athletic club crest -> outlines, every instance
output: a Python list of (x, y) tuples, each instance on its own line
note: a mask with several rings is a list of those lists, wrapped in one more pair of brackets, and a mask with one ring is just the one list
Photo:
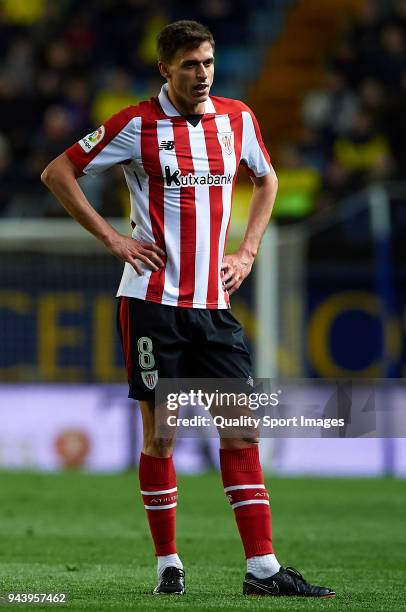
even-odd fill
[(227, 155), (231, 155), (233, 153), (234, 145), (234, 133), (232, 132), (220, 132), (217, 134), (221, 146), (223, 150)]
[(157, 369), (152, 371), (142, 371), (141, 373), (142, 379), (146, 387), (150, 389), (154, 389), (157, 383), (158, 379), (158, 373)]

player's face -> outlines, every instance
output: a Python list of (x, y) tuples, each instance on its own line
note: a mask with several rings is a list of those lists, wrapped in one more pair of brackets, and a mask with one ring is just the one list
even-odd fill
[(204, 113), (204, 103), (208, 98), (214, 75), (214, 61), (213, 48), (209, 42), (204, 42), (198, 48), (192, 49), (180, 49), (170, 64), (159, 63), (160, 72), (168, 81), (170, 99), (175, 106), (182, 114)]

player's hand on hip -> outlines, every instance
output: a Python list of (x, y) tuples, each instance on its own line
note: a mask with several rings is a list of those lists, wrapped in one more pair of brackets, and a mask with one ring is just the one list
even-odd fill
[(244, 255), (237, 253), (224, 256), (221, 268), (222, 282), (223, 286), (228, 292), (230, 296), (239, 288), (244, 280), (249, 274), (253, 264), (254, 258), (244, 254)]
[(167, 257), (165, 253), (156, 243), (137, 240), (117, 233), (115, 237), (110, 242), (107, 248), (117, 257), (124, 262), (129, 262), (140, 277), (144, 274), (139, 262), (143, 262), (151, 271), (157, 271), (166, 264), (162, 258)]

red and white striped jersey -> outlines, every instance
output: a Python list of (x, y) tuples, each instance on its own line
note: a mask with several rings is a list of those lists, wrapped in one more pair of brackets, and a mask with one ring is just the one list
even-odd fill
[(131, 221), (133, 228), (132, 238), (155, 243), (166, 252), (165, 266), (154, 273), (140, 261), (144, 276), (138, 276), (131, 265), (126, 263), (117, 295), (138, 298), (174, 306), (216, 309), (229, 307), (229, 296), (222, 286), (220, 273), (230, 220), (233, 189), (239, 164), (244, 163), (251, 174), (260, 177), (270, 173), (270, 160), (263, 143), (257, 122), (251, 110), (240, 101), (211, 96), (205, 103), (205, 112), (196, 126), (180, 115), (168, 98), (167, 85), (163, 85), (159, 96), (120, 111), (97, 130), (69, 148), (66, 153), (78, 169), (87, 174), (95, 175), (116, 164), (122, 164), (131, 199)]

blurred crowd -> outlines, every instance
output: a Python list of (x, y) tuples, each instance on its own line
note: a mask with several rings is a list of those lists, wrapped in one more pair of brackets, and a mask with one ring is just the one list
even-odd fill
[[(219, 47), (240, 48), (247, 44), (249, 15), (261, 0), (207, 0), (194, 7), (183, 0), (168, 3), (143, 0), (57, 0), (0, 0), (0, 123), (0, 215), (11, 217), (56, 216), (64, 213), (40, 184), (39, 175), (47, 163), (73, 142), (92, 130), (117, 110), (157, 93), (162, 83), (156, 70), (155, 36), (166, 23), (186, 16), (204, 22), (212, 31)], [(289, 182), (298, 179), (298, 190), (312, 198), (317, 191), (321, 206), (332, 204), (369, 182), (404, 177), (406, 168), (406, 124), (403, 117), (406, 98), (406, 0), (387, 2), (365, 0), (362, 10), (349, 27), (327, 67), (322, 88), (307, 93), (302, 105), (303, 139), (283, 148), (279, 163), (288, 172)], [(105, 175), (98, 181), (83, 177), (83, 188), (99, 211), (107, 215), (126, 214), (127, 200), (122, 174), (118, 171)]]
[(406, 0), (382, 2), (378, 0), (365, 0), (357, 17), (349, 26), (326, 67), (323, 86), (319, 90), (309, 91), (304, 98), (302, 106), (303, 134), (301, 141), (285, 147), (281, 161), (286, 167), (309, 170), (308, 176), (314, 179), (308, 183), (310, 191), (318, 193), (319, 207), (332, 205), (369, 184), (387, 180), (404, 180), (406, 175), (406, 122), (404, 116), (406, 105)]

